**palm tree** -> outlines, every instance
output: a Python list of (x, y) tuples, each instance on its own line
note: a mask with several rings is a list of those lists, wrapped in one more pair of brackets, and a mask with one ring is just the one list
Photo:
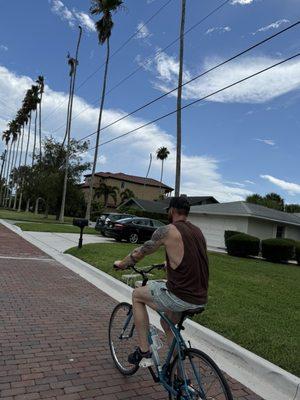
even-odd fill
[[(27, 142), (24, 160), (24, 166), (28, 165), (27, 164), (27, 160), (29, 148), (31, 130), (32, 110), (32, 89), (29, 89), (27, 92), (23, 101), (23, 108), (25, 115), (26, 113), (27, 119), (26, 124), (28, 124), (27, 137)], [(21, 210), (22, 201), (23, 193), (24, 180), (25, 178), (23, 177), (20, 189), (20, 195), (18, 208), (18, 212), (22, 211)], [(26, 209), (30, 208), (29, 207), (28, 201)]]
[(34, 133), (34, 142), (32, 156), (32, 165), (34, 164), (35, 156), (36, 145), (37, 133), (37, 126), (38, 106), (39, 102), (40, 104), (39, 91), (39, 86), (35, 85), (32, 85), (32, 94), (31, 103), (32, 111), (35, 111)]
[(67, 120), (65, 136), (63, 142), (63, 147), (66, 139), (67, 141), (67, 147), (65, 165), (65, 171), (63, 189), (62, 199), (60, 212), (59, 219), (60, 223), (64, 221), (65, 205), (67, 189), (68, 174), (69, 164), (69, 157), (70, 137), (72, 116), (73, 106), (73, 101), (75, 86), (76, 75), (78, 63), (78, 56), (80, 43), (82, 34), (82, 29), (79, 25), (79, 36), (77, 44), (76, 54), (75, 59), (68, 56), (68, 63), (70, 66), (70, 81), (69, 98), (67, 116)]
[(135, 197), (135, 195), (133, 191), (129, 189), (127, 189), (122, 192), (121, 192), (120, 196), (122, 203), (126, 200), (130, 199)]
[(185, 15), (186, 11), (186, 0), (182, 0), (181, 15), (180, 40), (179, 68), (178, 84), (177, 103), (177, 143), (176, 164), (176, 168), (175, 191), (175, 196), (179, 196), (180, 192), (181, 167), (181, 155), (182, 127), (181, 115), (182, 97), (183, 68), (184, 44)]
[(110, 37), (112, 32), (113, 24), (111, 12), (116, 11), (120, 8), (123, 2), (122, 0), (92, 0), (92, 5), (90, 9), (91, 14), (94, 15), (103, 14), (100, 20), (96, 22), (95, 26), (97, 30), (99, 42), (102, 46), (106, 41), (107, 45), (106, 59), (103, 83), (101, 100), (99, 112), (96, 141), (92, 171), (90, 182), (87, 204), (86, 215), (86, 219), (90, 219), (91, 207), (92, 200), (93, 196), (93, 189), (94, 177), (96, 169), (98, 157), (98, 151), (99, 145), (102, 116), (105, 98), (107, 79), (109, 61), (110, 53)]
[(16, 141), (18, 137), (19, 126), (16, 120), (13, 120), (8, 123), (9, 130), (11, 137), (11, 142), (10, 151), (7, 168), (6, 173), (6, 186), (4, 192), (4, 206), (7, 202), (5, 201), (8, 197), (10, 193), (10, 175), (12, 170), (15, 154), (15, 147)]
[(36, 81), (36, 82), (38, 85), (40, 98), (39, 105), (39, 154), (40, 152), (39, 156), (41, 160), (42, 151), (42, 147), (41, 145), (42, 139), (42, 133), (41, 129), (42, 123), (42, 99), (44, 91), (44, 78), (41, 74)]
[[(167, 159), (170, 153), (167, 147), (161, 147), (157, 150), (156, 155), (158, 160), (161, 160), (162, 163), (161, 168), (161, 175), (160, 182), (162, 185), (163, 177), (164, 161)], [(160, 187), (160, 193), (161, 191), (161, 185)]]
[(11, 149), (12, 145), (11, 138), (11, 133), (9, 129), (5, 130), (2, 135), (2, 140), (4, 140), (6, 145), (6, 150), (7, 150), (4, 167), (3, 176), (3, 184), (1, 187), (0, 198), (1, 204), (3, 207), (5, 197), (6, 185), (7, 179), (6, 181), (7, 172), (10, 161)]
[(97, 198), (103, 197), (104, 199), (104, 204), (106, 208), (107, 206), (109, 197), (113, 198), (115, 205), (117, 202), (117, 195), (119, 192), (119, 188), (115, 186), (111, 186), (104, 184), (106, 183), (101, 183), (97, 189), (96, 188), (94, 197)]

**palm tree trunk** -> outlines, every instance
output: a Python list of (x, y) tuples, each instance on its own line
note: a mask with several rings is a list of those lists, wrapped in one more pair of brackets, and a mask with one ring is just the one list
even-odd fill
[(35, 204), (35, 208), (34, 213), (36, 215), (38, 215), (38, 209), (40, 197), (39, 196), (36, 200)]
[[(19, 135), (17, 143), (17, 147), (15, 156), (14, 160), (12, 164), (12, 173), (15, 170), (17, 162), (18, 155), (20, 142), (21, 138), (21, 133), (19, 133)], [(15, 178), (14, 174), (12, 175), (11, 190), (9, 202), (9, 208), (11, 208), (12, 198), (12, 193), (15, 183)]]
[[(8, 153), (8, 144), (7, 147), (4, 152), (3, 155), (3, 161), (2, 161), (0, 181), (1, 182), (0, 195), (0, 206), (2, 203), (2, 198), (5, 182), (5, 174), (7, 161)], [(3, 180), (2, 182), (2, 178), (3, 176)]]
[[(21, 142), (21, 146), (19, 158), (18, 169), (20, 169), (21, 165), (21, 164), (23, 149), (24, 138), (25, 126), (23, 125), (22, 135)], [(18, 185), (16, 185), (16, 189), (14, 203), (13, 209), (15, 210), (17, 206), (17, 202), (18, 190), (19, 189)]]
[(160, 195), (162, 195), (162, 183), (163, 177), (164, 163), (164, 159), (162, 159), (161, 173), (160, 184)]
[[(15, 141), (12, 141), (11, 144), (10, 152), (7, 169), (6, 174), (6, 185), (4, 193), (4, 206), (6, 206), (6, 198), (9, 194), (10, 182), (10, 174), (11, 170), (12, 162), (14, 156), (15, 150)], [(13, 145), (13, 149), (12, 147)]]
[(37, 122), (38, 108), (36, 108), (35, 117), (34, 135), (34, 142), (32, 156), (32, 165), (33, 167), (35, 156), (36, 141), (37, 131)]
[(25, 212), (29, 212), (30, 200), (31, 199), (27, 199)]
[(180, 192), (181, 168), (181, 153), (182, 131), (182, 120), (181, 116), (182, 94), (183, 69), (184, 45), (184, 36), (185, 22), (186, 4), (186, 0), (182, 0), (181, 24), (180, 31), (180, 44), (179, 67), (178, 85), (177, 102), (177, 145), (176, 164), (176, 168), (175, 191), (175, 196), (179, 196)]
[(105, 100), (106, 89), (108, 69), (109, 64), (110, 52), (110, 42), (108, 37), (107, 42), (107, 51), (105, 68), (104, 75), (102, 93), (99, 115), (97, 131), (96, 144), (95, 150), (94, 157), (92, 172), (89, 189), (87, 206), (86, 213), (86, 219), (90, 219), (91, 210), (91, 206), (93, 195), (93, 189), (94, 177), (97, 164), (98, 156), (98, 151), (100, 138), (100, 134), (102, 118), (103, 109)]
[(146, 181), (150, 172), (151, 167), (152, 163), (152, 153), (150, 153), (150, 157), (149, 164), (146, 176), (144, 183), (144, 191), (146, 187)]
[[(29, 116), (28, 134), (26, 150), (25, 155), (24, 164), (26, 167), (28, 154), (30, 138), (31, 128), (31, 112)], [(21, 210), (22, 199), (23, 195), (24, 179), (24, 178), (22, 179), (20, 197), (19, 201), (18, 212), (22, 211)]]
[(42, 155), (42, 133), (41, 129), (42, 123), (42, 98), (43, 94), (41, 93), (40, 101), (39, 106), (39, 156), (41, 161)]
[[(75, 60), (76, 60), (74, 70), (74, 75), (69, 98), (70, 105), (69, 112), (67, 118), (67, 127), (66, 131), (67, 141), (66, 164), (65, 167), (64, 182), (63, 189), (62, 200), (59, 218), (59, 222), (64, 222), (65, 205), (66, 199), (67, 188), (68, 174), (69, 164), (70, 142), (70, 137), (72, 117), (73, 106), (73, 102), (75, 87), (76, 76), (78, 59), (79, 48), (82, 34), (82, 29), (83, 28), (79, 27), (79, 31), (80, 29), (77, 45)], [(72, 75), (71, 78), (72, 81)]]

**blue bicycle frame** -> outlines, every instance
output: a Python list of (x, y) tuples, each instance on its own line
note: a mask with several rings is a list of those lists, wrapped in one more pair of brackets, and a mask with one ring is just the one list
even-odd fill
[[(175, 396), (179, 393), (169, 384), (168, 373), (169, 367), (171, 363), (172, 358), (176, 348), (178, 352), (179, 368), (179, 372), (184, 382), (183, 388), (188, 395), (181, 398), (184, 399), (192, 399), (189, 394), (190, 389), (183, 365), (184, 353), (187, 348), (186, 344), (180, 332), (180, 329), (175, 326), (175, 325), (163, 312), (157, 311), (161, 318), (169, 325), (174, 336), (173, 341), (169, 349), (165, 362), (161, 365), (155, 365), (157, 376), (151, 367), (148, 368), (155, 382), (162, 384), (167, 391)], [(120, 339), (132, 337), (134, 329), (134, 323), (128, 335), (124, 335), (127, 328), (133, 315), (132, 309), (131, 309), (126, 320), (121, 334)], [(190, 359), (191, 364), (198, 384), (201, 390), (199, 394), (203, 400), (206, 400), (206, 396), (201, 382), (201, 378), (193, 363), (192, 359)], [(148, 340), (150, 345), (152, 344), (152, 340), (149, 333)]]

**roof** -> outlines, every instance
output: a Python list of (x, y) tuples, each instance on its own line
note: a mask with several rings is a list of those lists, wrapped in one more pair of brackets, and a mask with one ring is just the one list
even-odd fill
[(234, 202), (193, 206), (191, 208), (191, 213), (205, 214), (226, 215), (239, 216), (252, 217), (261, 219), (270, 220), (282, 223), (300, 226), (300, 218), (293, 214), (280, 211), (262, 206), (255, 204), (240, 201)]
[(128, 200), (121, 204), (122, 207), (127, 206), (133, 203), (141, 209), (141, 210), (151, 212), (165, 214), (166, 212), (167, 204), (163, 201), (154, 201), (132, 198)]
[[(104, 178), (110, 178), (118, 180), (130, 182), (138, 184), (159, 187), (161, 187), (170, 191), (171, 191), (175, 190), (169, 186), (154, 179), (150, 178), (146, 178), (138, 176), (130, 175), (125, 174), (120, 172), (119, 173), (103, 172), (97, 172), (99, 173), (95, 173), (95, 175)], [(86, 175), (85, 176), (85, 177), (89, 177), (92, 175), (90, 174)]]
[[(208, 200), (212, 203), (220, 203), (212, 196), (186, 196), (191, 206), (196, 205), (199, 203), (203, 203), (204, 201), (208, 201)], [(168, 203), (172, 197), (170, 197), (163, 200), (161, 201)]]

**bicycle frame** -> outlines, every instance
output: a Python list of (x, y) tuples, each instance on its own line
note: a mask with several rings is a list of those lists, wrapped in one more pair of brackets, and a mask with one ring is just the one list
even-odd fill
[[(180, 374), (184, 381), (184, 387), (187, 394), (189, 392), (188, 381), (184, 369), (182, 360), (184, 359), (184, 351), (188, 348), (179, 330), (175, 325), (164, 313), (160, 311), (156, 311), (165, 322), (169, 325), (174, 336), (173, 341), (170, 347), (164, 363), (158, 366), (155, 366), (157, 375), (155, 373), (152, 367), (149, 367), (149, 370), (155, 382), (162, 384), (167, 391), (175, 396), (178, 394), (176, 390), (169, 385), (168, 377), (169, 367), (170, 367), (172, 358), (177, 348), (179, 363), (179, 370)], [(133, 325), (128, 335), (124, 336), (124, 334), (130, 322), (131, 318), (133, 318), (133, 313), (132, 309), (131, 309), (126, 320), (121, 334), (119, 338), (124, 339), (132, 337), (135, 326)], [(202, 388), (201, 378), (194, 365), (191, 359), (190, 359), (193, 369), (195, 375), (202, 393), (200, 393), (201, 397), (205, 400), (206, 398), (205, 393)], [(152, 344), (150, 334), (148, 338), (150, 346)], [(189, 396), (185, 399), (189, 399), (192, 397)]]

